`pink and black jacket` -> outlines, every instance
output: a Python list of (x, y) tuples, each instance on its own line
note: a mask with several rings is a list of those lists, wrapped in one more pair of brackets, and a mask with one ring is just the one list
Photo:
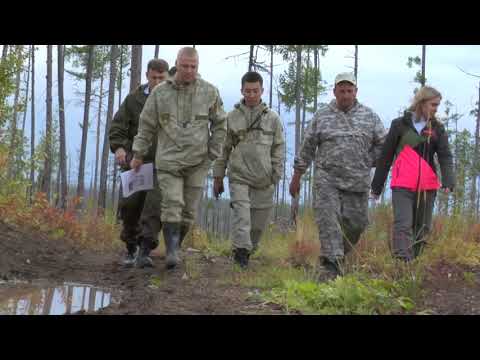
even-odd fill
[[(405, 112), (403, 117), (393, 120), (382, 150), (382, 155), (377, 161), (376, 171), (371, 186), (373, 193), (379, 196), (382, 192), (393, 161), (391, 188), (400, 188), (409, 190), (414, 192), (419, 191), (437, 190), (441, 187), (453, 190), (455, 183), (453, 172), (453, 165), (452, 154), (449, 148), (448, 135), (443, 125), (436, 119), (431, 119), (431, 127), (427, 125), (419, 135), (413, 125), (411, 112)], [(434, 154), (437, 154), (442, 177), (442, 185), (437, 177), (434, 159)]]

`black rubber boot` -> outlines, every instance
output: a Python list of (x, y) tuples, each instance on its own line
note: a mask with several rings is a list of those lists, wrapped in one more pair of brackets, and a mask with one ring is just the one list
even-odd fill
[(153, 242), (148, 239), (143, 238), (141, 243), (139, 253), (137, 257), (136, 263), (136, 267), (141, 268), (147, 268), (145, 267), (153, 268), (154, 266), (153, 261), (149, 255), (153, 246)]
[(333, 261), (327, 258), (323, 257), (320, 260), (321, 264), (327, 271), (331, 277), (335, 278), (338, 276), (343, 276), (344, 274), (344, 263), (343, 259), (339, 258)]
[(127, 267), (131, 267), (135, 265), (135, 263), (138, 247), (136, 244), (127, 244), (127, 253), (124, 259), (123, 258), (122, 264)]
[(190, 229), (190, 225), (185, 223), (182, 223), (180, 229), (180, 236), (178, 245), (178, 249), (181, 249), (182, 245), (184, 239), (188, 233)]
[(177, 252), (179, 244), (180, 238), (180, 223), (163, 223), (163, 234), (165, 242), (166, 248), (166, 265), (167, 269), (172, 269), (176, 267), (179, 262), (179, 258)]
[(250, 254), (248, 250), (243, 248), (235, 248), (233, 251), (233, 258), (235, 263), (239, 265), (242, 269), (246, 269), (248, 266)]

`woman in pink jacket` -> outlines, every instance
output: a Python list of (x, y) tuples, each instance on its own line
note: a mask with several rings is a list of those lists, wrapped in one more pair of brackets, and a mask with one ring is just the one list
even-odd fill
[[(425, 244), (425, 237), (431, 229), (433, 209), (437, 190), (441, 188), (446, 192), (453, 191), (455, 183), (453, 171), (453, 163), (448, 141), (448, 135), (444, 127), (435, 117), (442, 98), (440, 92), (431, 87), (425, 86), (418, 91), (409, 110), (405, 112), (403, 116), (393, 121), (383, 147), (382, 154), (377, 163), (375, 174), (372, 183), (372, 194), (376, 199), (382, 193), (390, 168), (393, 164), (391, 184), (394, 219), (392, 248), (394, 256), (405, 261), (410, 261), (420, 254)], [(437, 179), (434, 157), (436, 153), (440, 166), (442, 183)]]

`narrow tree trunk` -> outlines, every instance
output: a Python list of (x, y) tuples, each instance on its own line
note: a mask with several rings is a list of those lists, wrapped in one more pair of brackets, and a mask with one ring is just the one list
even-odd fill
[[(314, 51), (315, 82), (314, 89), (315, 94), (314, 97), (314, 115), (318, 109), (318, 94), (319, 92), (318, 85), (321, 79), (320, 60), (319, 50), (318, 46), (315, 46)], [(310, 187), (312, 190), (312, 184), (314, 183), (316, 170), (315, 166), (315, 162), (312, 163), (312, 168), (310, 181), (311, 181)], [(312, 205), (315, 204), (316, 191), (312, 191), (311, 201)]]
[(109, 147), (108, 133), (113, 116), (113, 112), (117, 69), (118, 47), (117, 45), (112, 45), (110, 52), (110, 76), (109, 83), (108, 104), (107, 117), (105, 127), (103, 147), (101, 167), (100, 184), (100, 191), (98, 205), (100, 208), (105, 209), (106, 205), (107, 177)]
[(98, 199), (97, 189), (98, 179), (99, 157), (100, 138), (101, 124), (102, 109), (103, 101), (103, 91), (104, 75), (105, 69), (104, 65), (101, 72), (100, 83), (100, 91), (99, 98), (98, 113), (97, 120), (96, 143), (96, 149), (95, 168), (94, 173), (93, 192), (93, 196), (97, 203)]
[(42, 182), (42, 192), (45, 192), (48, 200), (50, 200), (51, 192), (51, 182), (52, 160), (52, 91), (52, 45), (47, 45), (47, 88), (46, 111), (46, 122), (45, 145), (45, 158), (43, 175)]
[(249, 62), (248, 71), (253, 71), (254, 61), (254, 49), (255, 45), (250, 45)]
[(358, 85), (358, 45), (355, 45), (354, 63), (354, 71), (355, 79), (357, 79), (357, 87)]
[[(284, 155), (283, 174), (282, 195), (282, 205), (286, 204), (285, 203), (286, 195), (286, 169), (287, 149), (287, 141), (285, 141), (284, 148)], [(281, 103), (280, 92), (277, 92), (277, 111), (279, 116), (281, 116)], [(286, 121), (284, 121), (285, 125), (284, 127), (285, 135), (284, 134), (286, 140), (287, 138), (287, 126)]]
[(88, 60), (86, 72), (86, 87), (85, 94), (84, 115), (82, 129), (82, 138), (80, 155), (79, 168), (77, 190), (77, 197), (83, 198), (84, 194), (84, 176), (85, 172), (86, 150), (88, 133), (90, 104), (93, 66), (93, 62), (95, 45), (90, 45), (88, 51)]
[(142, 45), (132, 45), (131, 57), (130, 88), (130, 93), (139, 86), (141, 82), (142, 57)]
[(273, 70), (274, 52), (274, 47), (275, 46), (271, 45), (270, 50), (270, 83), (269, 102), (269, 106), (271, 110), (273, 103)]
[[(118, 99), (118, 106), (120, 109), (122, 98), (122, 93), (123, 71), (123, 47), (121, 44), (120, 49), (120, 56), (119, 77)], [(116, 183), (117, 181), (117, 177), (118, 167), (115, 161), (113, 161), (113, 173), (112, 194), (112, 210), (116, 211), (115, 210), (116, 208), (115, 199), (115, 193), (117, 185)]]
[(35, 186), (35, 169), (34, 165), (35, 147), (35, 45), (31, 45), (31, 55), (32, 63), (31, 67), (32, 75), (31, 101), (31, 123), (30, 146), (31, 158), (30, 175), (30, 186), (29, 199), (31, 204)]
[[(22, 147), (23, 145), (23, 141), (25, 133), (26, 120), (28, 104), (29, 90), (30, 73), (31, 61), (31, 53), (29, 50), (28, 60), (27, 73), (26, 90), (25, 88), (24, 102), (25, 106), (23, 114), (22, 129), (21, 135), (20, 138), (22, 142)], [(23, 157), (23, 153), (22, 151), (22, 155)]]
[(474, 157), (474, 167), (472, 183), (471, 196), (472, 211), (477, 217), (479, 213), (475, 211), (478, 207), (478, 204), (476, 204), (477, 198), (477, 181), (479, 173), (480, 164), (479, 157), (480, 156), (479, 151), (480, 129), (480, 83), (479, 86), (479, 95), (477, 111), (476, 127), (475, 134)]
[(155, 45), (155, 53), (154, 58), (157, 59), (158, 59), (159, 53), (159, 45)]
[[(300, 147), (301, 115), (301, 94), (300, 90), (301, 82), (302, 58), (302, 45), (296, 45), (296, 86), (295, 90), (296, 102), (295, 132), (295, 156), (297, 156), (299, 152)], [(292, 199), (291, 214), (290, 218), (292, 224), (296, 224), (296, 218), (298, 213), (299, 205), (299, 200), (300, 194)]]
[[(9, 159), (8, 176), (9, 179), (15, 178), (16, 174), (16, 168), (17, 164), (15, 160), (16, 159), (17, 143), (17, 136), (18, 138), (17, 129), (18, 111), (20, 91), (20, 83), (22, 67), (18, 66), (16, 73), (15, 90), (13, 110), (13, 116), (11, 120), (10, 131), (11, 136), (10, 143), (9, 153), (8, 158)], [(21, 54), (22, 46), (16, 46), (15, 53), (18, 59)]]
[(421, 83), (422, 87), (425, 86), (426, 80), (426, 72), (425, 68), (426, 62), (426, 45), (422, 45), (422, 62)]
[(8, 54), (8, 45), (3, 45), (2, 54), (2, 56), (0, 64), (4, 62), (5, 61)]
[(66, 143), (65, 120), (64, 84), (64, 55), (65, 45), (58, 45), (57, 49), (58, 53), (58, 90), (59, 112), (59, 121), (60, 143), (60, 160), (59, 165), (61, 182), (60, 199), (59, 207), (65, 210), (67, 205), (67, 198), (68, 194), (66, 164)]

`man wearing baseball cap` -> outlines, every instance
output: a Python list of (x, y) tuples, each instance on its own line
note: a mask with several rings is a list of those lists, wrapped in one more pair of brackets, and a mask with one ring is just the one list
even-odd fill
[(357, 81), (353, 73), (341, 73), (336, 76), (334, 91), (335, 99), (320, 108), (306, 129), (303, 142), (294, 162), (294, 174), (290, 186), (290, 195), (295, 196), (299, 195), (301, 177), (307, 170), (313, 161), (315, 162), (314, 193), (314, 205), (316, 222), (319, 227), (319, 237), (321, 248), (320, 262), (329, 277), (344, 274), (344, 257), (359, 240), (368, 223), (368, 201), (370, 185), (370, 172), (379, 156), (386, 132), (381, 120), (371, 109), (357, 102)]

